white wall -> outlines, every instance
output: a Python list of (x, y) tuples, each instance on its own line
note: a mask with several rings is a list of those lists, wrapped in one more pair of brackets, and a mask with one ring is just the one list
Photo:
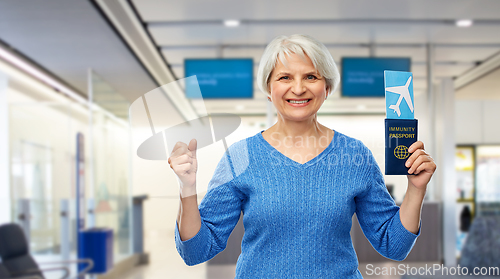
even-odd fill
[(0, 159), (0, 224), (6, 223), (10, 221), (11, 215), (10, 190), (10, 180), (9, 174), (10, 170), (9, 163), (9, 149), (8, 145), (9, 137), (8, 112), (7, 95), (7, 86), (8, 80), (6, 75), (0, 71), (0, 155), (1, 153)]
[(463, 99), (455, 101), (455, 121), (456, 125), (455, 134), (457, 144), (500, 144), (500, 100), (461, 100)]
[[(1, 206), (9, 206), (8, 210), (0, 209), (0, 222), (16, 222), (17, 201), (22, 198), (35, 199), (39, 202), (31, 203), (32, 217), (31, 248), (35, 250), (58, 246), (60, 239), (60, 212), (59, 208), (61, 199), (75, 199), (76, 166), (75, 162), (76, 146), (76, 135), (79, 131), (85, 135), (85, 156), (86, 170), (85, 174), (86, 198), (91, 198), (90, 176), (89, 121), (86, 106), (77, 103), (63, 96), (53, 89), (10, 66), (0, 61), (0, 73), (5, 72), (9, 79), (8, 87), (4, 90), (0, 90), (0, 101), (2, 117), (2, 124), (8, 122), (8, 132), (1, 135), (6, 141), (2, 148), (6, 148), (9, 152), (0, 153), (9, 167), (1, 169), (0, 175), (7, 175), (9, 181), (2, 180), (0, 191), (1, 199), (7, 198), (9, 202), (0, 201)], [(104, 154), (100, 164), (95, 165), (99, 168), (98, 173), (110, 178), (108, 184), (111, 195), (119, 194), (128, 196), (130, 193), (126, 191), (119, 192), (115, 190), (117, 184), (124, 185), (124, 180), (114, 179), (119, 176), (125, 177), (129, 175), (128, 169), (129, 153), (120, 150), (128, 150), (124, 145), (128, 144), (128, 128), (113, 120), (101, 124), (94, 134), (95, 149)], [(118, 228), (118, 217), (109, 222), (97, 225)], [(74, 218), (76, 207), (70, 206), (70, 215)], [(126, 167), (118, 168), (125, 163)]]
[[(33, 203), (31, 208), (32, 212), (32, 238), (31, 249), (44, 249), (60, 243), (60, 213), (59, 208), (61, 199), (74, 199), (75, 193), (75, 168), (76, 132), (86, 133), (88, 126), (87, 119), (83, 108), (76, 108), (68, 101), (63, 102), (58, 98), (52, 99), (36, 88), (27, 85), (19, 86), (16, 80), (12, 80), (8, 89), (9, 103), (8, 115), (9, 127), (9, 146), (10, 182), (11, 196), (12, 208), (16, 209), (18, 200), (23, 198), (32, 199), (43, 199), (45, 211), (38, 212), (38, 207)], [(40, 166), (43, 171), (40, 175), (33, 175), (30, 166)], [(69, 208), (74, 215), (75, 208)], [(50, 241), (41, 241), (41, 239), (50, 239)], [(9, 220), (10, 222), (19, 220)], [(54, 92), (50, 94), (58, 94)]]

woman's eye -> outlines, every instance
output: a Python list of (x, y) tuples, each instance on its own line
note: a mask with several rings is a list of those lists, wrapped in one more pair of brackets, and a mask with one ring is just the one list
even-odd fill
[(283, 76), (278, 79), (279, 80), (287, 80), (290, 78), (287, 76)]
[(314, 80), (312, 79), (317, 79), (317, 77), (313, 75), (309, 75), (308, 74), (307, 79)]

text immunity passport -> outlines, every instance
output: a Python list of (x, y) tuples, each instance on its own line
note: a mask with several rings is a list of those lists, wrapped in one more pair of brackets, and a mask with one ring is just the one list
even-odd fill
[(385, 135), (385, 175), (408, 175), (408, 169), (405, 165), (407, 158), (411, 155), (408, 151), (409, 146), (417, 141), (417, 134), (418, 122), (414, 117), (414, 105), (413, 82), (413, 77), (411, 72), (390, 71), (384, 71), (384, 80), (386, 104)]

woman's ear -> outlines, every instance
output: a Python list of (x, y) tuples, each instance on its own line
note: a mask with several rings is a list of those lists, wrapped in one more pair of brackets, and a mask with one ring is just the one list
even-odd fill
[(271, 81), (270, 83), (272, 75), (272, 74), (274, 70), (274, 68), (269, 75), (266, 80), (267, 86), (268, 94), (271, 95)]

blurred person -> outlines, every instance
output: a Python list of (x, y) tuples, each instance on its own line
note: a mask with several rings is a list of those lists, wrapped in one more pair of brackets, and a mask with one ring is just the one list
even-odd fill
[(381, 172), (370, 150), (359, 141), (317, 122), (317, 113), (322, 104), (338, 85), (340, 76), (336, 65), (326, 46), (310, 37), (304, 35), (278, 36), (267, 46), (260, 62), (257, 78), (258, 85), (276, 108), (278, 120), (273, 126), (230, 146), (218, 164), (205, 196), (198, 207), (196, 194), (197, 144), (195, 138), (187, 144), (180, 142), (176, 144), (168, 160), (180, 183), (180, 207), (175, 230), (177, 250), (187, 265), (194, 265), (207, 261), (225, 249), (228, 237), (236, 225), (242, 211), (245, 230), (236, 267), (236, 278), (362, 278), (350, 235), (352, 216), (356, 214), (364, 234), (376, 250), (387, 258), (400, 261), (406, 258), (420, 232), (420, 212), (427, 186), (436, 168), (434, 161), (424, 150), (424, 143), (417, 141), (409, 147), (410, 157), (406, 160), (408, 185), (403, 203), (398, 207), (388, 192)]

